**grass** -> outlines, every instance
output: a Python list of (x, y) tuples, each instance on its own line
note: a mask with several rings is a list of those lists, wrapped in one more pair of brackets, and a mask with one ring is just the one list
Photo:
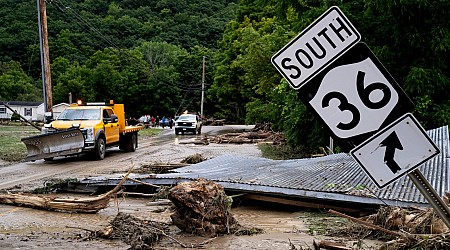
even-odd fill
[[(11, 162), (15, 162), (23, 160), (27, 154), (27, 150), (25, 144), (21, 142), (21, 138), (23, 138), (40, 134), (40, 131), (33, 127), (28, 125), (25, 125), (18, 123), (11, 125), (0, 125), (0, 159), (4, 161)], [(163, 130), (156, 128), (152, 128), (139, 131), (139, 136), (144, 137), (149, 137), (154, 136), (159, 134)]]
[(139, 137), (150, 137), (155, 136), (161, 133), (162, 129), (160, 128), (145, 128), (147, 129), (143, 129), (138, 132)]
[(302, 219), (308, 227), (308, 233), (312, 235), (331, 235), (341, 230), (350, 223), (347, 219), (336, 216), (326, 212), (318, 212), (314, 211), (308, 212), (306, 210), (304, 214), (296, 219)]
[(7, 125), (0, 125), (0, 159), (6, 161), (12, 162), (17, 161), (24, 159), (27, 154), (26, 146), (21, 142), (21, 138), (27, 137), (40, 134), (40, 131), (33, 127), (28, 125), (13, 125), (15, 126), (10, 125), (6, 126)]

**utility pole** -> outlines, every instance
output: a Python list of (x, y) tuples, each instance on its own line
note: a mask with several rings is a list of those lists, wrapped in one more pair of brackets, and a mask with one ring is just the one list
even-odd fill
[(44, 104), (44, 116), (48, 116), (53, 117), (52, 104), (52, 94), (50, 66), (50, 61), (48, 39), (47, 21), (46, 10), (46, 5), (45, 0), (37, 0), (38, 16), (38, 20), (40, 43), (41, 65), (42, 80), (43, 84)]
[(203, 108), (204, 96), (204, 92), (205, 76), (205, 58), (207, 57), (203, 56), (202, 71), (202, 86), (201, 103), (201, 109), (200, 114), (201, 112), (201, 116), (203, 119)]

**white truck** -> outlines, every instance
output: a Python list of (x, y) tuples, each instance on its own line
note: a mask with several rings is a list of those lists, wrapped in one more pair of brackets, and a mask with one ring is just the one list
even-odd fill
[(182, 114), (176, 119), (175, 124), (175, 134), (178, 135), (179, 133), (183, 134), (186, 132), (190, 132), (194, 134), (201, 134), (202, 124), (201, 118), (200, 117), (194, 114)]

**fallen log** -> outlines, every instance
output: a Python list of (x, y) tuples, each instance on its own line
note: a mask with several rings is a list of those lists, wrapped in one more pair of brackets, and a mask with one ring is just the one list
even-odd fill
[(330, 250), (351, 250), (351, 248), (345, 246), (344, 244), (336, 242), (322, 240), (322, 241), (319, 242), (313, 241), (313, 245), (315, 250), (325, 249)]
[(4, 204), (22, 206), (51, 211), (86, 213), (95, 213), (107, 207), (110, 199), (114, 194), (118, 192), (120, 188), (131, 172), (131, 169), (122, 179), (114, 189), (104, 194), (90, 198), (60, 198), (41, 195), (23, 194), (0, 194), (0, 203)]

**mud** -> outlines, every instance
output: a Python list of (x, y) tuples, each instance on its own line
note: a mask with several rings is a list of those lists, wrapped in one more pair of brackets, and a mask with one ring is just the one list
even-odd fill
[[(171, 224), (170, 214), (174, 213), (170, 205), (153, 206), (149, 198), (121, 197), (110, 200), (108, 207), (95, 214), (84, 214), (52, 212), (14, 206), (0, 205), (0, 249), (128, 249), (131, 247), (122, 240), (94, 238), (90, 237), (93, 232), (106, 228), (119, 212), (129, 214), (141, 219)], [(157, 138), (141, 138), (137, 152), (125, 153), (113, 148), (108, 150), (106, 158), (102, 161), (94, 161), (83, 154), (79, 157), (57, 158), (51, 162), (39, 161), (26, 163), (6, 164), (0, 166), (0, 189), (13, 191), (30, 190), (42, 186), (47, 180), (54, 179), (80, 178), (126, 172), (132, 166), (136, 167), (157, 162), (179, 162), (189, 156), (199, 154), (208, 159), (224, 154), (230, 154), (254, 156), (262, 156), (257, 146), (252, 144), (217, 144), (201, 145), (176, 143), (182, 140), (190, 140), (208, 133), (220, 135), (220, 130), (229, 130), (235, 128), (228, 127), (204, 126), (202, 135), (193, 135), (175, 136), (173, 130), (167, 129)], [(172, 238), (187, 245), (192, 244), (196, 246), (201, 243), (207, 243), (195, 249), (291, 249), (292, 244), (299, 249), (312, 249), (312, 242), (325, 239), (344, 241), (349, 247), (362, 243), (362, 249), (373, 249), (380, 242), (364, 241), (363, 243), (354, 241), (344, 237), (338, 238), (317, 235), (307, 220), (311, 213), (298, 208), (293, 210), (283, 206), (272, 207), (248, 204), (242, 205), (234, 204), (231, 211), (241, 226), (255, 227), (263, 229), (264, 233), (253, 235), (227, 235), (214, 238), (194, 236), (179, 229), (173, 225), (169, 227)], [(154, 249), (186, 249), (172, 239), (166, 237), (154, 245)], [(74, 197), (75, 194), (56, 194), (60, 197)], [(239, 127), (240, 131), (247, 127)]]

